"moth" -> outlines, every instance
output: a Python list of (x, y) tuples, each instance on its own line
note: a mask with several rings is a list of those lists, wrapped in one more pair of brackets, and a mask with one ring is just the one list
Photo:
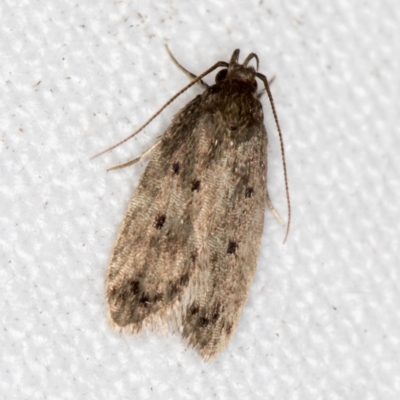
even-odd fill
[[(171, 124), (161, 138), (150, 150), (154, 152), (130, 202), (111, 255), (106, 277), (106, 295), (109, 319), (113, 327), (124, 332), (137, 333), (146, 328), (151, 328), (179, 332), (189, 346), (193, 348), (206, 360), (214, 358), (227, 344), (235, 331), (254, 276), (263, 231), (265, 206), (268, 202), (267, 185), (267, 136), (256, 78), (261, 80), (269, 97), (281, 140), (281, 149), (283, 157), (283, 142), (267, 78), (258, 72), (259, 58), (252, 52), (240, 65), (238, 48), (233, 53), (229, 63), (220, 61), (197, 77), (185, 70), (193, 78), (192, 82), (171, 99), (168, 104), (193, 84), (200, 83), (206, 89), (186, 105), (173, 119)], [(206, 85), (201, 78), (220, 67), (213, 86)], [(131, 136), (138, 132), (160, 113), (164, 107)], [(289, 208), (286, 168), (284, 163), (285, 183)], [(256, 62), (256, 68), (249, 64), (254, 58)], [(119, 167), (137, 162), (141, 157)]]

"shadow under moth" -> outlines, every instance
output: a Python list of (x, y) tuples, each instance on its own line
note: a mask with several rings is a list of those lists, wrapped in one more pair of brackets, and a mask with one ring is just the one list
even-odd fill
[[(117, 168), (133, 164), (153, 150), (153, 155), (131, 199), (111, 255), (106, 277), (106, 294), (109, 318), (114, 328), (136, 334), (146, 327), (178, 332), (205, 360), (213, 359), (225, 347), (235, 331), (254, 275), (263, 230), (265, 205), (269, 202), (267, 190), (267, 136), (256, 78), (262, 81), (269, 98), (281, 141), (281, 153), (284, 161), (283, 141), (267, 78), (258, 72), (259, 59), (252, 52), (241, 65), (238, 61), (240, 51), (235, 49), (229, 63), (220, 61), (197, 77), (184, 69), (192, 80), (148, 121), (128, 138), (107, 150), (111, 150), (140, 131), (180, 94), (197, 82), (206, 89), (186, 105), (173, 119), (171, 124), (157, 143), (140, 157)], [(221, 66), (211, 87), (200, 79)], [(289, 215), (288, 228), (290, 220), (290, 212), (286, 168), (284, 162), (284, 173)], [(256, 62), (256, 68), (248, 64), (254, 58)]]

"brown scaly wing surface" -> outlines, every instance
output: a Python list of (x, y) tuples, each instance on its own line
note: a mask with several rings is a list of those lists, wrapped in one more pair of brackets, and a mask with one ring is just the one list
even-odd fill
[(175, 117), (154, 154), (133, 196), (112, 254), (107, 275), (106, 288), (110, 317), (114, 326), (137, 332), (144, 326), (165, 323), (180, 331), (185, 339), (207, 360), (224, 348), (236, 327), (254, 274), (263, 227), (266, 193), (266, 155), (267, 141), (261, 105), (252, 91), (240, 81), (228, 82), (223, 81), (213, 86), (192, 101)]

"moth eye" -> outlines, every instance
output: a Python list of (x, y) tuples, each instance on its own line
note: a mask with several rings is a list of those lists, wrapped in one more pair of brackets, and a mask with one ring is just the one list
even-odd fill
[(252, 197), (254, 192), (253, 188), (249, 187), (247, 187), (245, 191), (245, 198), (250, 198)]
[(233, 254), (235, 253), (238, 246), (236, 242), (232, 241), (229, 241), (227, 252), (229, 254)]
[(200, 181), (198, 180), (194, 181), (193, 180), (191, 190), (193, 191), (197, 191), (197, 193), (200, 189)]
[(166, 216), (164, 215), (158, 215), (155, 220), (154, 225), (157, 230), (160, 230), (163, 226), (165, 222), (166, 218)]
[(219, 71), (216, 76), (215, 81), (217, 83), (222, 81), (225, 80), (225, 79), (227, 75), (228, 70), (227, 69), (223, 69)]
[(233, 124), (229, 124), (228, 127), (229, 130), (233, 131), (237, 130), (237, 125)]

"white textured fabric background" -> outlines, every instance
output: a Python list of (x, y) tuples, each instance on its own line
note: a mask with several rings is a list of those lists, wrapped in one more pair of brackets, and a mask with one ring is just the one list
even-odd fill
[[(400, 183), (400, 67), (400, 8), (397, 0), (336, 1), (312, 2), (304, 0), (238, 1), (63, 1), (3, 0), (0, 4), (0, 260), (0, 330), (0, 399), (400, 399)], [(133, 158), (149, 147), (168, 125), (172, 115), (201, 90), (194, 88), (180, 98), (135, 139), (99, 159), (89, 161), (89, 157), (122, 139), (142, 123), (189, 80), (169, 60), (163, 45), (167, 43), (181, 64), (198, 74), (220, 59), (228, 61), (234, 48), (241, 48), (241, 61), (252, 50), (260, 56), (260, 72), (277, 77), (272, 89), (285, 140), (294, 221), (287, 244), (282, 245), (284, 230), (267, 209), (264, 235), (256, 275), (235, 337), (215, 361), (205, 364), (194, 351), (186, 349), (178, 336), (163, 337), (155, 332), (137, 336), (117, 335), (106, 324), (103, 284), (109, 255), (128, 202), (146, 163), (107, 174), (107, 168)], [(283, 218), (286, 210), (279, 145), (267, 98), (263, 97), (265, 118), (270, 140), (269, 161), (269, 192)]]

